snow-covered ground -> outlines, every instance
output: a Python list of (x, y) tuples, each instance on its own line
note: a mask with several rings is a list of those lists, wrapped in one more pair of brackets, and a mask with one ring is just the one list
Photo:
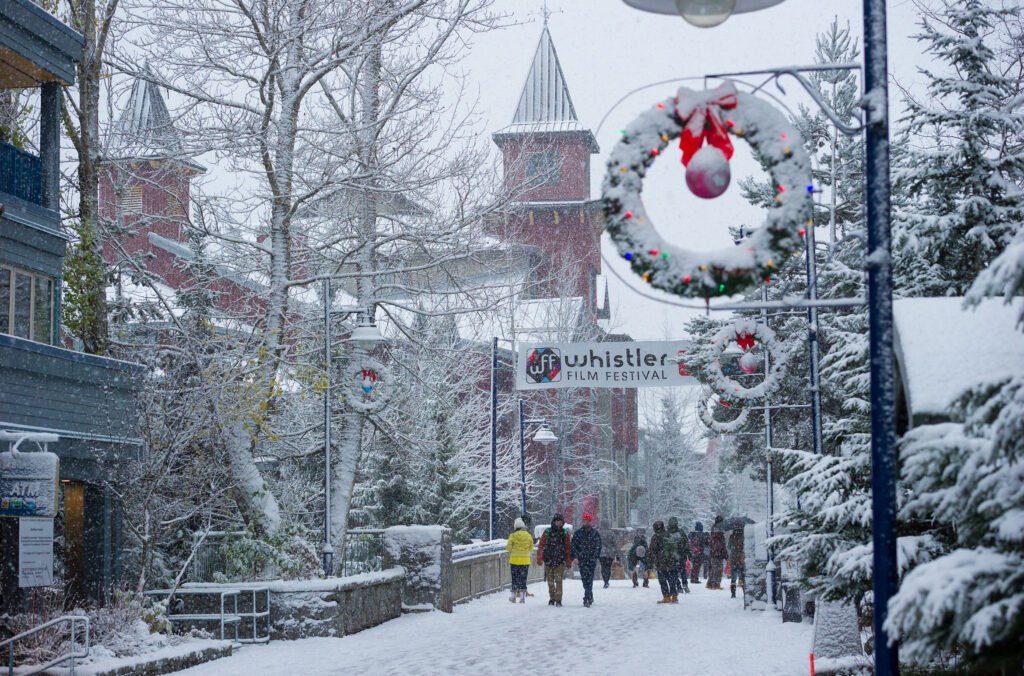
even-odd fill
[(343, 639), (320, 638), (241, 648), (233, 656), (179, 672), (191, 676), (255, 676), (259, 674), (469, 674), (482, 676), (492, 674), (610, 674), (615, 672), (728, 676), (790, 676), (808, 673), (812, 624), (782, 623), (780, 613), (743, 611), (741, 598), (730, 599), (728, 590), (712, 591), (698, 585), (676, 605), (656, 605), (660, 595), (655, 580), (649, 589), (633, 589), (629, 581), (616, 581), (606, 590), (595, 584), (595, 604), (589, 609), (582, 607), (582, 584), (577, 580), (566, 580), (563, 608), (548, 607), (546, 588), (541, 582), (529, 587), (534, 596), (524, 604), (511, 605), (505, 592), (457, 606), (453, 614), (436, 612), (405, 616)]

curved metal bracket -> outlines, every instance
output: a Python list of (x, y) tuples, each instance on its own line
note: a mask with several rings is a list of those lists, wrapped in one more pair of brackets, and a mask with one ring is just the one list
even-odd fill
[(800, 83), (818, 106), (821, 111), (839, 131), (848, 136), (852, 136), (860, 133), (867, 126), (863, 124), (855, 126), (850, 126), (839, 120), (836, 114), (825, 102), (816, 88), (795, 69), (784, 68), (776, 71), (773, 78), (778, 89), (784, 94), (786, 93), (779, 82), (779, 78), (783, 75), (790, 75)]
[(793, 66), (764, 70), (749, 71), (733, 73), (710, 74), (705, 76), (705, 80), (710, 79), (724, 79), (750, 75), (770, 75), (768, 79), (754, 89), (755, 93), (762, 88), (769, 82), (774, 81), (778, 89), (785, 95), (786, 91), (779, 82), (779, 78), (783, 75), (789, 75), (796, 79), (812, 98), (822, 112), (835, 126), (844, 135), (853, 136), (864, 130), (866, 125), (862, 123), (857, 126), (851, 126), (841, 121), (830, 107), (825, 102), (817, 90), (801, 73), (806, 72), (815, 72), (839, 70), (861, 70), (861, 65), (854, 63), (831, 63), (829, 64), (816, 64), (809, 66)]

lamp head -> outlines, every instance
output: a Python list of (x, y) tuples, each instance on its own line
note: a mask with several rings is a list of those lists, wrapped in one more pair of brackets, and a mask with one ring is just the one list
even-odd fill
[(377, 326), (373, 323), (372, 318), (365, 314), (361, 314), (358, 326), (352, 332), (347, 341), (355, 346), (367, 351), (371, 350), (380, 343), (385, 341)]
[(761, 10), (779, 4), (785, 0), (623, 0), (627, 5), (643, 11), (662, 14), (681, 15), (687, 22), (699, 27), (712, 27), (725, 21), (730, 15)]
[(533, 441), (545, 445), (558, 441), (557, 437), (546, 424), (542, 424), (540, 428), (533, 438)]

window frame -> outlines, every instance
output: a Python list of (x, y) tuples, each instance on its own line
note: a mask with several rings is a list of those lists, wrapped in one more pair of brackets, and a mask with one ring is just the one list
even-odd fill
[[(7, 324), (0, 327), (0, 333), (21, 338), (14, 332), (16, 317), (15, 311), (17, 294), (16, 289), (17, 275), (27, 276), (29, 280), (28, 311), (28, 340), (45, 344), (52, 344), (56, 333), (54, 314), (56, 303), (55, 297), (57, 280), (53, 277), (6, 262), (0, 260), (0, 275), (6, 275), (8, 280), (7, 317)], [(37, 288), (40, 279), (44, 283), (49, 282), (50, 293), (47, 305), (48, 311), (49, 341), (43, 341), (36, 338), (36, 310)]]

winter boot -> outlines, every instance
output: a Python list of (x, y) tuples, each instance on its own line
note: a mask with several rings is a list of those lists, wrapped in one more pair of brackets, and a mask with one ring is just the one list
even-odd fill
[(518, 591), (514, 590), (510, 592), (509, 602), (515, 603), (517, 599), (519, 594)]
[(649, 587), (649, 581), (646, 577), (643, 582), (642, 587), (647, 588)]
[(639, 586), (637, 573), (634, 570), (631, 574), (631, 578), (633, 587), (635, 588)]
[(731, 597), (732, 598), (736, 598), (736, 585), (737, 584), (733, 583), (730, 585)]
[(672, 597), (670, 596), (664, 596), (662, 599), (657, 602), (657, 604), (668, 604), (672, 602)]
[(675, 594), (671, 596), (671, 603), (678, 603), (678, 594)]
[(682, 588), (682, 590), (685, 594), (689, 594), (690, 593), (690, 589), (688, 584), (684, 584)]
[(606, 589), (609, 588), (610, 585), (609, 582), (605, 581), (603, 587), (604, 588)]
[(562, 604), (560, 600), (559, 601), (555, 601), (555, 606), (558, 607), (562, 607)]
[(519, 602), (520, 604), (525, 603), (527, 595), (524, 589), (519, 592)]

